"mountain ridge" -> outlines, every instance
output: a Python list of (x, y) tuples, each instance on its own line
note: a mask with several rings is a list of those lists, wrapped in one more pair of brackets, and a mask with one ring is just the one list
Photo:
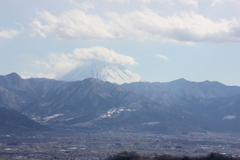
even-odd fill
[(240, 87), (238, 86), (228, 86), (216, 81), (212, 82), (210, 81), (198, 82), (194, 82), (188, 81), (182, 78), (180, 79), (169, 82), (134, 82), (130, 84), (124, 84), (121, 86), (127, 89), (128, 88), (134, 90), (139, 90), (145, 88), (146, 90), (150, 90), (148, 88), (154, 89), (154, 87), (162, 91), (168, 91), (182, 97), (187, 97), (192, 96), (196, 98), (201, 98), (205, 99), (214, 98), (226, 97), (233, 96), (240, 93)]
[[(182, 79), (180, 83), (177, 81), (162, 84), (158, 82), (153, 83), (147, 82), (138, 82), (120, 85), (92, 78), (85, 79), (81, 81), (67, 82), (48, 79), (42, 79), (36, 78), (24, 79), (13, 74), (13, 76), (0, 76), (0, 106), (10, 109), (18, 110), (38, 122), (52, 126), (71, 127), (83, 127), (124, 128), (140, 130), (155, 131), (163, 133), (177, 133), (193, 131), (240, 131), (239, 125), (240, 110), (238, 110), (238, 105), (240, 99), (238, 91), (240, 87), (231, 87), (213, 82), (194, 83)], [(231, 109), (239, 113), (234, 115)], [(227, 94), (223, 91), (229, 90)], [(8, 83), (5, 81), (9, 78)]]

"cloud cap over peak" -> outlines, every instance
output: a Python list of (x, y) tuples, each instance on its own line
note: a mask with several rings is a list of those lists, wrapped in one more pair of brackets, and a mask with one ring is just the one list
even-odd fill
[[(100, 47), (96, 46), (98, 47), (81, 48), (75, 49), (72, 54), (57, 53), (53, 53), (49, 54), (48, 60), (44, 61), (37, 60), (36, 63), (39, 66), (41, 66), (46, 69), (44, 74), (35, 74), (36, 78), (39, 75), (50, 75), (49, 79), (50, 78), (54, 78), (59, 77), (64, 74), (83, 64), (87, 61), (97, 60), (106, 62), (124, 65), (136, 65), (137, 63), (132, 57), (117, 53), (113, 50), (108, 49), (104, 47)], [(24, 77), (28, 77), (28, 73), (24, 72)], [(33, 76), (32, 74), (29, 76)]]
[(133, 65), (137, 64), (133, 58), (129, 56), (124, 56), (126, 55), (119, 54), (112, 50), (106, 49), (108, 48), (100, 47), (92, 47), (90, 48), (84, 48), (76, 49), (75, 48), (73, 57), (78, 59), (81, 60), (87, 60), (92, 59), (104, 61), (111, 63), (115, 63), (125, 65)]

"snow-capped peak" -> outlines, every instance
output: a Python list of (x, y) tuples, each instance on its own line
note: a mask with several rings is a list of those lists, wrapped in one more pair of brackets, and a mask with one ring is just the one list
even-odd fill
[(95, 61), (90, 61), (86, 62), (80, 66), (69, 72), (59, 79), (59, 80), (68, 81), (75, 81), (82, 80), (88, 78), (94, 78), (119, 84), (136, 82), (143, 81), (144, 81), (140, 76), (136, 74), (131, 72), (121, 65), (119, 64), (110, 63), (102, 61), (94, 60)]

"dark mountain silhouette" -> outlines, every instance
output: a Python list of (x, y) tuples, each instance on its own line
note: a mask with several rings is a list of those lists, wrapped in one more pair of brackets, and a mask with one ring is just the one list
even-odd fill
[(18, 112), (13, 110), (9, 110), (3, 107), (0, 107), (0, 125), (1, 131), (5, 129), (14, 129), (31, 130), (48, 130), (48, 127), (41, 125), (30, 119), (26, 116)]

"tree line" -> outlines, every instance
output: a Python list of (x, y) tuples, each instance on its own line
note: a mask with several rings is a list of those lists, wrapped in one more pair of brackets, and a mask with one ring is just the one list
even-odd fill
[(169, 155), (159, 155), (151, 157), (145, 156), (141, 156), (136, 152), (132, 152), (124, 151), (117, 154), (113, 155), (112, 155), (105, 159), (103, 160), (240, 160), (240, 158), (232, 157), (231, 157), (217, 153), (211, 153), (205, 156), (199, 157), (186, 157), (188, 156), (182, 157), (176, 157)]

